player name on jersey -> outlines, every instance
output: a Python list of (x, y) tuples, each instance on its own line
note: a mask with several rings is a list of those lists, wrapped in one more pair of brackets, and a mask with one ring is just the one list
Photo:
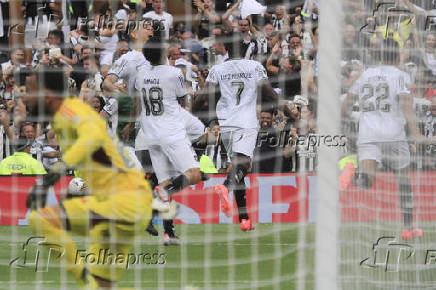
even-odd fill
[(240, 73), (233, 73), (225, 74), (220, 76), (221, 80), (225, 80), (240, 79), (248, 79), (253, 78), (253, 74), (249, 72), (242, 72)]
[(158, 79), (144, 79), (144, 84), (147, 84), (145, 85), (149, 84), (158, 85), (160, 84), (160, 80)]

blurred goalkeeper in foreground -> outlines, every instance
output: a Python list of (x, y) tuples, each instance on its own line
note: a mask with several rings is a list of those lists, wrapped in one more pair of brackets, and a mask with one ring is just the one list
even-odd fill
[[(45, 237), (48, 243), (56, 243), (65, 249), (64, 257), (67, 269), (77, 281), (79, 285), (87, 288), (110, 287), (121, 277), (125, 264), (118, 264), (110, 260), (90, 265), (75, 261), (77, 252), (76, 244), (71, 239), (70, 232), (89, 236), (88, 252), (97, 254), (102, 249), (109, 249), (111, 253), (121, 253), (127, 256), (136, 233), (142, 235), (150, 220), (152, 212), (152, 192), (140, 171), (130, 167), (122, 149), (111, 139), (106, 130), (106, 124), (90, 106), (75, 98), (66, 98), (65, 93), (67, 91), (63, 72), (58, 68), (42, 68), (27, 80), (38, 83), (39, 96), (30, 94), (23, 98), (31, 115), (49, 119), (58, 139), (63, 153), (63, 162), (55, 163), (51, 170), (43, 179), (43, 185), (34, 185), (27, 199), (27, 206), (32, 209), (29, 219), (29, 223), (34, 233)], [(48, 187), (54, 185), (68, 168), (78, 168), (89, 189), (90, 195), (63, 200), (59, 205), (45, 207), (45, 196)]]

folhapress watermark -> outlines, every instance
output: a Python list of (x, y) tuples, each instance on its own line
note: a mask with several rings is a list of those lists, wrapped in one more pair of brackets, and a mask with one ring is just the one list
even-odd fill
[(97, 253), (91, 252), (86, 251), (88, 250), (77, 250), (75, 258), (75, 264), (96, 265), (124, 265), (126, 269), (134, 265), (161, 265), (166, 264), (166, 254), (164, 253), (153, 252), (153, 253), (120, 253), (115, 252), (108, 248), (104, 249), (99, 249)]
[[(390, 236), (382, 236), (377, 239), (372, 248), (373, 254), (360, 261), (360, 266), (370, 269), (377, 269), (386, 272), (399, 272), (402, 265), (411, 264), (429, 266), (436, 266), (436, 249), (415, 249), (414, 246), (404, 242), (400, 242), (396, 240), (396, 237)], [(413, 256), (416, 259), (412, 260)]]
[(256, 146), (260, 148), (263, 144), (267, 144), (270, 147), (284, 147), (290, 143), (290, 145), (304, 147), (307, 149), (315, 147), (323, 146), (332, 147), (342, 147), (346, 146), (347, 139), (345, 135), (339, 135), (341, 134), (333, 135), (323, 135), (317, 134), (299, 135), (291, 136), (290, 131), (282, 131), (278, 134), (271, 134), (269, 132), (259, 131), (257, 138)]
[[(166, 264), (167, 258), (165, 253), (154, 252), (132, 253), (125, 253), (117, 252), (109, 248), (100, 249), (96, 252), (90, 252), (84, 249), (77, 249), (74, 262), (75, 264), (96, 265), (121, 266), (128, 269), (136, 265), (162, 265)], [(34, 268), (35, 272), (47, 272), (50, 264), (57, 261), (65, 255), (65, 248), (59, 244), (47, 242), (45, 237), (40, 236), (30, 237), (23, 245), (21, 254), (18, 257), (11, 260), (8, 266), (16, 268)]]

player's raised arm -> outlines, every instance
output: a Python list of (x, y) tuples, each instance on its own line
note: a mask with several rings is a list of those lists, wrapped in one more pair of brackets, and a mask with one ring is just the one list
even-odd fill
[(130, 134), (134, 128), (135, 122), (141, 110), (139, 91), (135, 90), (134, 94), (133, 95), (133, 99), (132, 106), (130, 112), (130, 119), (129, 121), (122, 130), (122, 139), (127, 141), (130, 135)]
[(269, 80), (266, 79), (261, 82), (260, 87), (262, 107), (267, 108), (277, 108), (279, 104), (280, 98), (279, 96), (272, 87), (269, 81)]

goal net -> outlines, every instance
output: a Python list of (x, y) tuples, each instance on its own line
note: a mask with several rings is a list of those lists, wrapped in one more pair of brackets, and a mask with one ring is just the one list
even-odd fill
[[(98, 283), (138, 289), (428, 289), (436, 287), (434, 272), (436, 262), (434, 194), (436, 190), (435, 148), (432, 144), (436, 117), (436, 4), (429, 0), (289, 0), (186, 0), (59, 0), (53, 1), (11, 1), (1, 4), (0, 47), (1, 80), (0, 93), (0, 283), (0, 289), (75, 289), (82, 283), (96, 278)], [(141, 187), (144, 178), (161, 189), (178, 191), (171, 197), (179, 206), (173, 225), (156, 214), (148, 225), (139, 222), (143, 207), (125, 188)], [(45, 205), (52, 208), (40, 210), (38, 221), (34, 223), (25, 202), (32, 187), (63, 168), (62, 177), (46, 191)], [(147, 78), (158, 66), (148, 42), (166, 40), (164, 65), (173, 67)], [(120, 198), (97, 214), (82, 194), (107, 198), (102, 189)], [(37, 78), (38, 72), (46, 66), (62, 70), (65, 89), (52, 95), (57, 79)], [(156, 128), (168, 121), (166, 113), (176, 111), (169, 135), (163, 129), (145, 133), (147, 118), (157, 118)], [(193, 154), (203, 175), (201, 181), (189, 183), (192, 172), (180, 171)], [(75, 103), (57, 112), (67, 121), (53, 120), (60, 94)], [(224, 183), (229, 189), (230, 210), (217, 189)], [(79, 213), (75, 217), (64, 200), (77, 200)], [(189, 152), (173, 149), (185, 141), (189, 138)], [(95, 137), (101, 133), (109, 144), (106, 151)], [(152, 151), (151, 146), (163, 146), (167, 140), (175, 141), (160, 151)], [(88, 156), (72, 166), (72, 160), (81, 154)], [(81, 151), (68, 152), (80, 140)], [(135, 168), (135, 177), (119, 177)], [(169, 103), (177, 94), (177, 110)], [(102, 120), (106, 122), (102, 134), (97, 128)], [(66, 233), (71, 236), (76, 248), (72, 250)], [(79, 128), (87, 115), (92, 121)], [(224, 71), (216, 68), (234, 62)], [(278, 95), (279, 103), (267, 98)], [(165, 141), (148, 144), (154, 138)], [(250, 155), (249, 163), (239, 162)], [(161, 169), (172, 171), (165, 177)], [(129, 244), (128, 251), (118, 245)], [(178, 77), (167, 81), (173, 72)], [(128, 217), (137, 213), (133, 223)], [(175, 88), (173, 96), (165, 93)], [(132, 198), (117, 196), (121, 192)]]
[[(434, 177), (433, 145), (429, 144), (434, 128), (434, 67), (427, 61), (433, 58), (435, 47), (431, 43), (435, 36), (434, 23), (434, 4), (429, 1), (343, 1), (343, 20), (341, 27), (343, 37), (341, 55), (341, 102), (337, 105), (349, 109), (349, 114), (341, 114), (341, 131), (347, 138), (346, 154), (340, 153), (340, 172), (337, 244), (337, 277), (338, 289), (418, 289), (432, 287), (435, 283), (431, 273), (434, 269), (432, 242), (435, 229), (433, 222), (433, 194), (435, 190)], [(391, 141), (393, 130), (388, 121), (375, 124), (378, 116), (384, 118), (393, 113), (395, 104), (399, 105), (400, 132), (405, 133), (403, 149), (392, 149), (395, 143), (376, 143), (380, 141)], [(404, 106), (404, 95), (395, 93), (395, 85), (382, 85), (395, 80), (395, 73), (390, 74), (381, 73), (383, 64), (393, 66), (406, 74), (405, 79), (410, 81), (405, 90), (410, 99), (408, 105)], [(356, 160), (359, 164), (355, 170), (355, 178), (350, 184), (346, 183), (347, 172)], [(347, 94), (357, 94), (358, 98), (347, 107)], [(374, 181), (367, 173), (377, 171)], [(417, 142), (415, 134), (423, 136), (423, 141)], [(393, 45), (388, 48), (385, 44), (390, 41)], [(392, 94), (392, 101), (388, 101), (388, 94)], [(365, 159), (381, 161), (376, 163)], [(358, 159), (350, 161), (349, 157)]]

